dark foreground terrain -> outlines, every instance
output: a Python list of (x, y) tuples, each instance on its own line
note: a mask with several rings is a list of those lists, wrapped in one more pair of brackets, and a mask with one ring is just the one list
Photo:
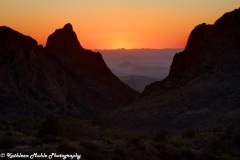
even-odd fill
[(81, 120), (78, 118), (68, 118), (52, 116), (43, 119), (32, 118), (9, 120), (1, 120), (0, 126), (1, 124), (0, 153), (20, 153), (24, 154), (43, 153), (49, 154), (53, 153), (66, 154), (80, 154), (82, 160), (103, 160), (108, 159), (117, 160), (124, 159), (128, 160), (135, 159), (145, 160), (149, 159), (154, 160), (159, 160), (190, 159), (188, 160), (209, 159), (213, 160), (218, 159), (226, 160), (239, 159), (240, 155), (240, 133), (223, 130), (215, 130), (203, 131), (190, 128), (182, 130), (163, 130), (155, 132), (139, 131), (135, 131), (120, 129), (116, 127), (110, 127), (105, 124), (99, 124), (98, 121), (93, 121)]

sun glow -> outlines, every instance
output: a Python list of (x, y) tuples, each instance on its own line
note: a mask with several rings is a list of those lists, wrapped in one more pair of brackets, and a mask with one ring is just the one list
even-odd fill
[(199, 24), (204, 23), (211, 24), (224, 13), (234, 10), (240, 6), (240, 1), (212, 0), (203, 0), (199, 1), (185, 0), (180, 1), (178, 0), (167, 1), (161, 0), (145, 0), (139, 1), (135, 0), (129, 1), (130, 0), (115, 1), (105, 0), (97, 1), (57, 0), (34, 0), (36, 1), (29, 0), (13, 1), (2, 0), (0, 7), (0, 15), (5, 15), (0, 17), (0, 26), (4, 25), (14, 29), (24, 34), (35, 38), (40, 44), (45, 45), (48, 37), (55, 29), (63, 27), (67, 22), (72, 24), (80, 42), (84, 48), (92, 49), (135, 48), (184, 48), (188, 37), (193, 28)]
[(122, 39), (118, 39), (114, 41), (111, 42), (113, 43), (109, 45), (113, 48), (111, 49), (121, 49), (119, 48), (131, 49), (133, 45), (131, 45), (131, 43), (126, 40)]

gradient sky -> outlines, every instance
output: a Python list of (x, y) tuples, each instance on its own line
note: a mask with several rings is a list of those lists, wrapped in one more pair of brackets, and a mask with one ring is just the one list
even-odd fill
[(210, 24), (214, 23), (217, 19), (225, 13), (231, 11), (240, 7), (240, 0), (120, 0), (44, 0), (0, 0), (0, 25), (8, 26), (24, 34), (32, 37), (37, 40), (39, 44), (45, 45), (48, 36), (58, 28), (62, 28), (67, 23), (71, 23), (76, 33), (81, 44), (85, 48), (94, 49), (137, 48), (181, 48), (185, 47), (189, 35), (191, 31), (195, 26), (204, 22)]

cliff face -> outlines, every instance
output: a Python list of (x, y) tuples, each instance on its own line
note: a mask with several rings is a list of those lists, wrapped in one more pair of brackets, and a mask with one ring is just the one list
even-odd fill
[(140, 100), (118, 111), (114, 112), (113, 117), (120, 117), (115, 121), (119, 122), (124, 120), (129, 122), (129, 126), (134, 127), (152, 129), (156, 130), (162, 128), (181, 129), (189, 127), (198, 128), (227, 128), (240, 130), (239, 120), (240, 110), (240, 58), (240, 9), (227, 13), (212, 25), (201, 24), (192, 31), (189, 37), (187, 45), (184, 51), (175, 55), (171, 67), (168, 77), (162, 81), (157, 82), (147, 86), (142, 94)]
[(184, 51), (175, 55), (171, 67), (170, 72), (168, 76), (165, 80), (156, 83), (146, 87), (143, 96), (150, 94), (162, 88), (163, 89), (182, 86), (197, 77), (206, 73), (229, 72), (239, 70), (240, 54), (240, 9), (231, 12), (226, 14), (218, 20), (216, 21), (214, 25), (207, 25), (204, 23), (196, 27), (192, 32), (189, 37), (187, 45)]
[(61, 29), (56, 30), (48, 39), (46, 47), (38, 46), (36, 41), (30, 37), (21, 34), (7, 27), (0, 27), (0, 97), (1, 115), (21, 116), (24, 115), (36, 115), (50, 113), (73, 114), (79, 115), (90, 109), (96, 110), (109, 109), (120, 107), (132, 101), (137, 95), (137, 93), (118, 79), (109, 69), (104, 62), (100, 53), (96, 53), (82, 48), (75, 33), (72, 28), (71, 24), (67, 24)]

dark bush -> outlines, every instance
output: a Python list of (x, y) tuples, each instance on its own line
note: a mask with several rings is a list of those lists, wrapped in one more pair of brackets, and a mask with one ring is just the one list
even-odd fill
[(167, 134), (165, 130), (163, 130), (159, 132), (155, 135), (154, 140), (157, 142), (166, 142), (167, 140)]
[(222, 154), (226, 152), (226, 149), (230, 146), (228, 146), (229, 144), (224, 141), (220, 139), (216, 139), (214, 140), (213, 140), (210, 142), (209, 143), (207, 146), (207, 147), (210, 151), (212, 153), (218, 155)]
[(30, 139), (29, 144), (32, 146), (38, 146), (42, 144), (42, 143), (39, 139), (35, 138), (31, 138), (33, 139)]
[(120, 156), (121, 158), (125, 157), (125, 151), (122, 149), (117, 148), (115, 149), (114, 149), (113, 153), (116, 155)]
[(128, 138), (127, 141), (127, 146), (129, 146), (133, 145), (138, 146), (141, 142), (141, 138), (133, 136), (132, 136)]
[(182, 137), (185, 138), (191, 139), (195, 137), (196, 136), (196, 132), (193, 128), (189, 128), (185, 130), (182, 132)]
[(91, 150), (96, 150), (94, 151), (98, 150), (98, 146), (97, 146), (92, 142), (89, 140), (88, 141), (84, 141), (80, 142), (80, 146), (81, 146), (86, 149)]
[(58, 146), (57, 151), (60, 153), (67, 154), (76, 153), (76, 149), (72, 146), (70, 144), (68, 141), (63, 141), (65, 142), (61, 142)]
[(182, 157), (186, 158), (184, 159), (189, 159), (193, 160), (197, 159), (197, 157), (192, 151), (188, 150), (182, 150), (181, 153)]
[(240, 133), (236, 133), (233, 137), (233, 141), (237, 147), (240, 147)]
[(61, 135), (62, 128), (61, 127), (59, 120), (56, 116), (50, 115), (52, 116), (48, 116), (43, 123), (40, 129), (39, 128), (38, 136), (39, 138), (43, 138), (47, 136), (56, 137)]
[(123, 160), (123, 158), (121, 156), (117, 155), (113, 155), (112, 160)]
[(15, 141), (14, 138), (10, 137), (2, 137), (0, 140), (0, 148), (3, 149), (10, 149), (14, 148), (16, 144), (15, 145)]

